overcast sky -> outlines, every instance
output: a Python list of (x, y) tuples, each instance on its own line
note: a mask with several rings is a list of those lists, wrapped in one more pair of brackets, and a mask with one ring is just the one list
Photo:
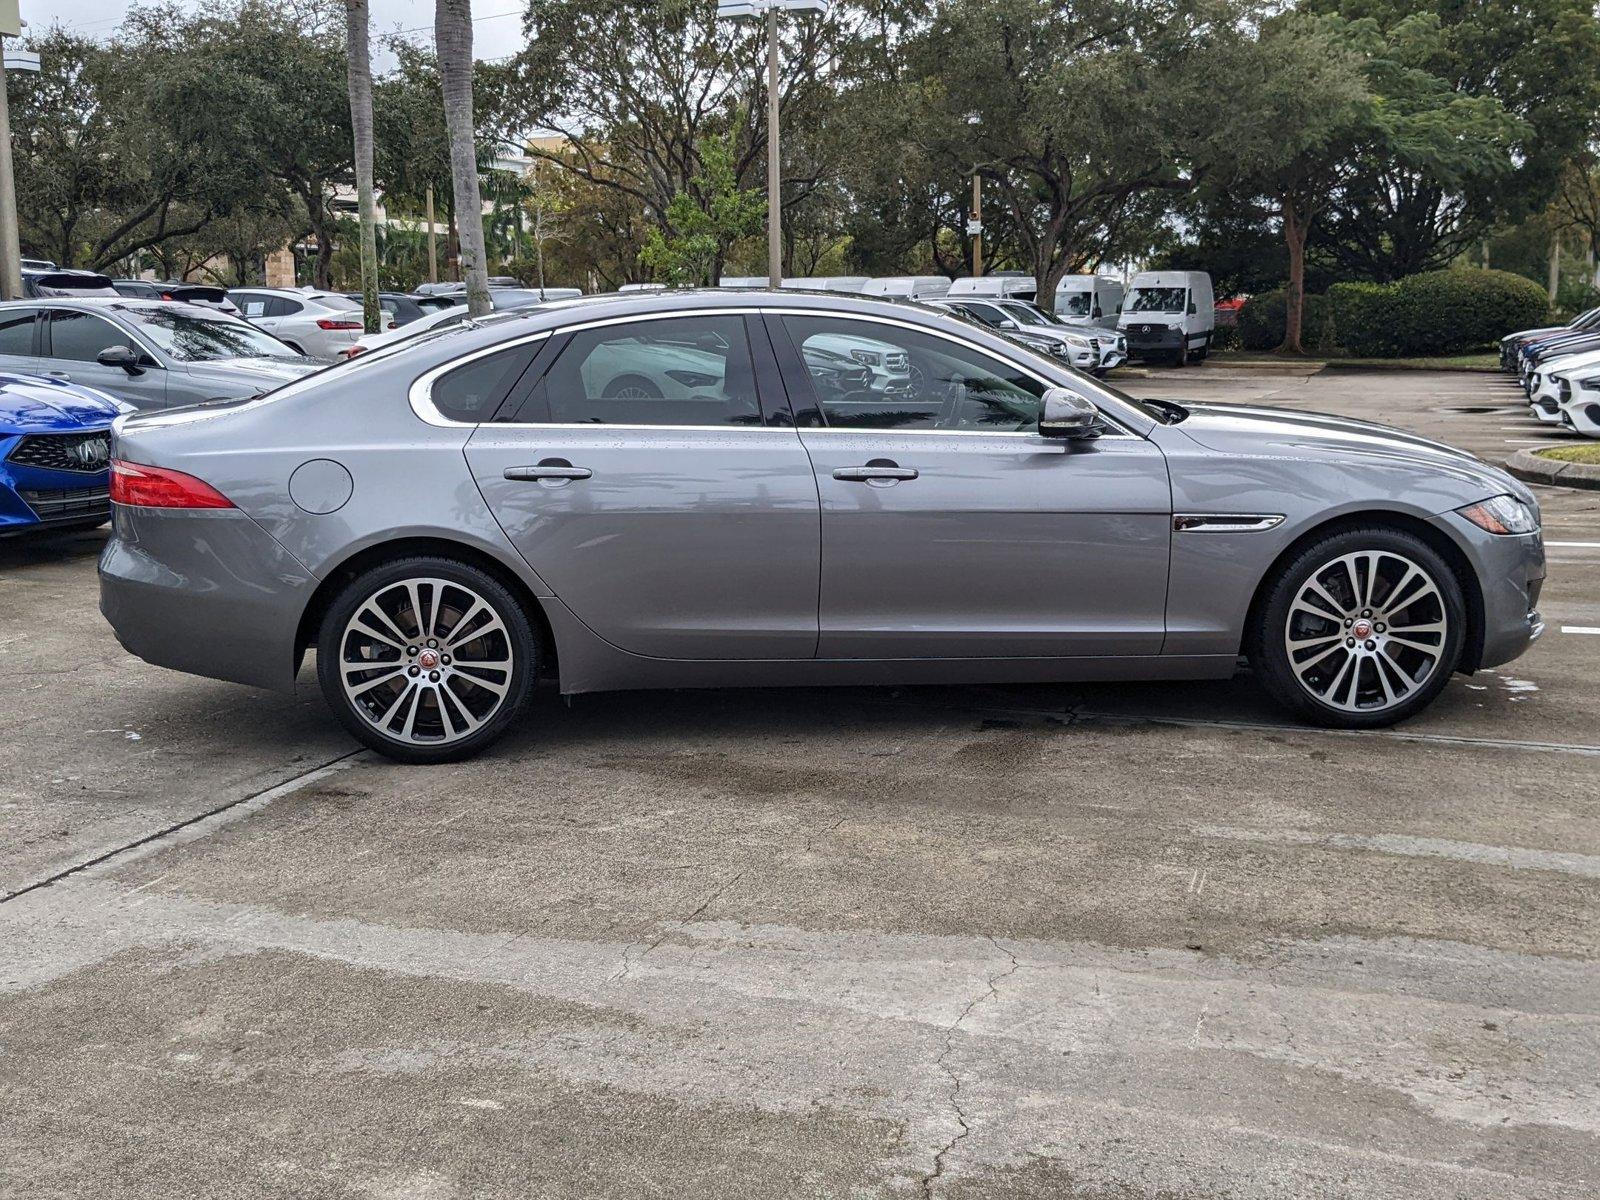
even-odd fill
[[(21, 13), (32, 29), (41, 30), (55, 22), (85, 35), (109, 38), (132, 5), (126, 0), (21, 0)], [(495, 58), (509, 54), (519, 47), (523, 6), (515, 0), (474, 0), (474, 50), (477, 58)], [(434, 6), (432, 0), (370, 0), (373, 39), (404, 30), (407, 36), (425, 40), (431, 37)], [(200, 7), (191, 0), (187, 0), (187, 7)]]

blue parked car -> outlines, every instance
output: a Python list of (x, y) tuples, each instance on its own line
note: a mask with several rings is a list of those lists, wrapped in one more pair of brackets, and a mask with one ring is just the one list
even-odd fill
[(133, 408), (100, 391), (63, 381), (28, 375), (0, 373), (0, 538), (45, 529), (64, 530), (93, 528), (109, 520), (109, 473), (110, 427), (115, 417)]

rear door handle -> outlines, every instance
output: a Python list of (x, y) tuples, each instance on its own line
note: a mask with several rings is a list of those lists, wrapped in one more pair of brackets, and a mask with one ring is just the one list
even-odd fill
[(70, 372), (58, 370), (50, 370), (43, 373), (48, 377), (58, 379), (70, 382), (71, 378)]
[(517, 466), (506, 468), (503, 473), (505, 479), (515, 481), (571, 481), (592, 478), (592, 472), (589, 468), (576, 467), (561, 459), (545, 460), (534, 466)]
[(835, 469), (832, 478), (842, 481), (871, 483), (876, 481), (891, 482), (914, 480), (920, 476), (916, 469), (904, 468), (891, 464), (869, 464), (865, 466)]

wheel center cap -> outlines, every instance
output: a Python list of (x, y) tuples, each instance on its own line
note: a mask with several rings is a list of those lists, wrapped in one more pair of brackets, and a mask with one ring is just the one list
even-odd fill
[(1373, 624), (1370, 620), (1363, 618), (1357, 620), (1354, 624), (1351, 631), (1352, 635), (1359, 640), (1363, 640), (1368, 638), (1372, 635), (1373, 629)]
[(431, 670), (438, 667), (440, 660), (440, 655), (437, 650), (429, 648), (421, 651), (418, 656), (418, 665), (424, 669)]

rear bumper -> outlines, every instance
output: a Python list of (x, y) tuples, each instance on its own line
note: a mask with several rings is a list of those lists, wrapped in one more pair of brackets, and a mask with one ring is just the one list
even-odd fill
[(295, 642), (300, 617), (316, 586), (316, 579), (260, 526), (241, 512), (162, 510), (113, 506), (113, 533), (100, 558), (101, 611), (125, 649), (153, 665), (232, 682), (280, 690), (293, 689), (297, 656)]

